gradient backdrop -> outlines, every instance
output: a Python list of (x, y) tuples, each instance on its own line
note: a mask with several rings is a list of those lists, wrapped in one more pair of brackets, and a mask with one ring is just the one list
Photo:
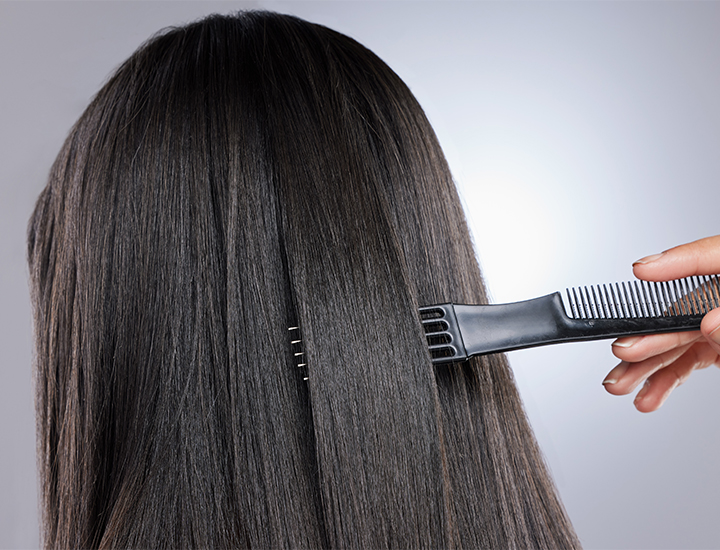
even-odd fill
[[(376, 52), (407, 82), (425, 109), (442, 142), (471, 221), (477, 253), (495, 301), (517, 301), (572, 286), (629, 280), (633, 260), (680, 243), (720, 232), (718, 217), (720, 160), (720, 2), (304, 2), (0, 2), (0, 548), (30, 548), (38, 546), (31, 369), (31, 325), (24, 246), (26, 221), (66, 132), (113, 69), (156, 30), (212, 13), (259, 7), (294, 14), (349, 34)], [(632, 399), (606, 395), (600, 382), (615, 363), (608, 342), (566, 345), (509, 354), (529, 415), (572, 520), (586, 548), (720, 548), (719, 408), (720, 372), (714, 368), (697, 373), (657, 412), (646, 416), (633, 410)]]

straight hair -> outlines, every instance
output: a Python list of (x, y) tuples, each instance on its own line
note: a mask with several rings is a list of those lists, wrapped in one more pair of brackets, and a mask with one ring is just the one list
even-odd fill
[(545, 468), (503, 354), (434, 368), (416, 309), (421, 305), (444, 302), (487, 303), (486, 294), (456, 189), (434, 132), (408, 87), (375, 55), (347, 36), (290, 16), (266, 12), (211, 17), (155, 36), (120, 66), (74, 126), (54, 164), (29, 225), (28, 252), (34, 310), (36, 398), (43, 543), (46, 548), (94, 547), (571, 548), (580, 546)]

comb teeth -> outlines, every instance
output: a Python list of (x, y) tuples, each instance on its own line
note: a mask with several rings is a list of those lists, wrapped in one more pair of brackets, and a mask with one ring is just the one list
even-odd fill
[(293, 357), (298, 368), (305, 369), (304, 372), (303, 380), (308, 381), (307, 370), (307, 364), (305, 359), (300, 330), (298, 326), (287, 327), (290, 334), (290, 341)]
[(433, 361), (450, 360), (453, 358), (458, 358), (462, 359), (466, 357), (460, 343), (459, 331), (454, 315), (447, 310), (447, 305), (437, 305), (439, 306), (420, 307), (421, 320), (431, 356)]
[(711, 276), (696, 276), (665, 282), (656, 282), (636, 281), (567, 289), (564, 301), (565, 311), (568, 317), (575, 319), (606, 319), (649, 318), (679, 316), (702, 315), (720, 306), (720, 281), (717, 275)]

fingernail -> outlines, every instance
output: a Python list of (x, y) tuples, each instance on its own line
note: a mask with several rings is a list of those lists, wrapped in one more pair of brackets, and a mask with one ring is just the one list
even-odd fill
[(647, 393), (649, 389), (650, 383), (649, 379), (647, 380), (646, 380), (643, 386), (636, 396), (633, 403), (637, 403), (643, 399)]
[(653, 262), (664, 256), (665, 252), (663, 252), (659, 254), (655, 254), (647, 256), (636, 261), (632, 264), (633, 266), (639, 264), (648, 264)]
[(626, 337), (615, 340), (611, 345), (624, 348), (628, 348), (632, 346), (642, 338), (642, 336), (633, 336), (631, 337)]
[(629, 363), (625, 361), (622, 361), (613, 369), (611, 371), (603, 381), (602, 383), (603, 385), (614, 384), (622, 377), (629, 367)]

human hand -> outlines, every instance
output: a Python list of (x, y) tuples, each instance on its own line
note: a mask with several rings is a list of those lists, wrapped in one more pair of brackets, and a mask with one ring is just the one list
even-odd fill
[[(702, 321), (700, 331), (655, 335), (623, 337), (612, 343), (612, 352), (622, 361), (607, 376), (603, 383), (606, 390), (613, 395), (624, 395), (632, 392), (640, 383), (645, 382), (634, 401), (635, 407), (642, 412), (651, 412), (658, 409), (674, 389), (685, 381), (694, 370), (720, 364), (720, 307), (706, 314)], [(696, 275), (720, 274), (720, 235), (676, 247), (659, 254), (648, 256), (634, 263), (633, 270), (636, 277), (648, 281), (664, 281)]]

